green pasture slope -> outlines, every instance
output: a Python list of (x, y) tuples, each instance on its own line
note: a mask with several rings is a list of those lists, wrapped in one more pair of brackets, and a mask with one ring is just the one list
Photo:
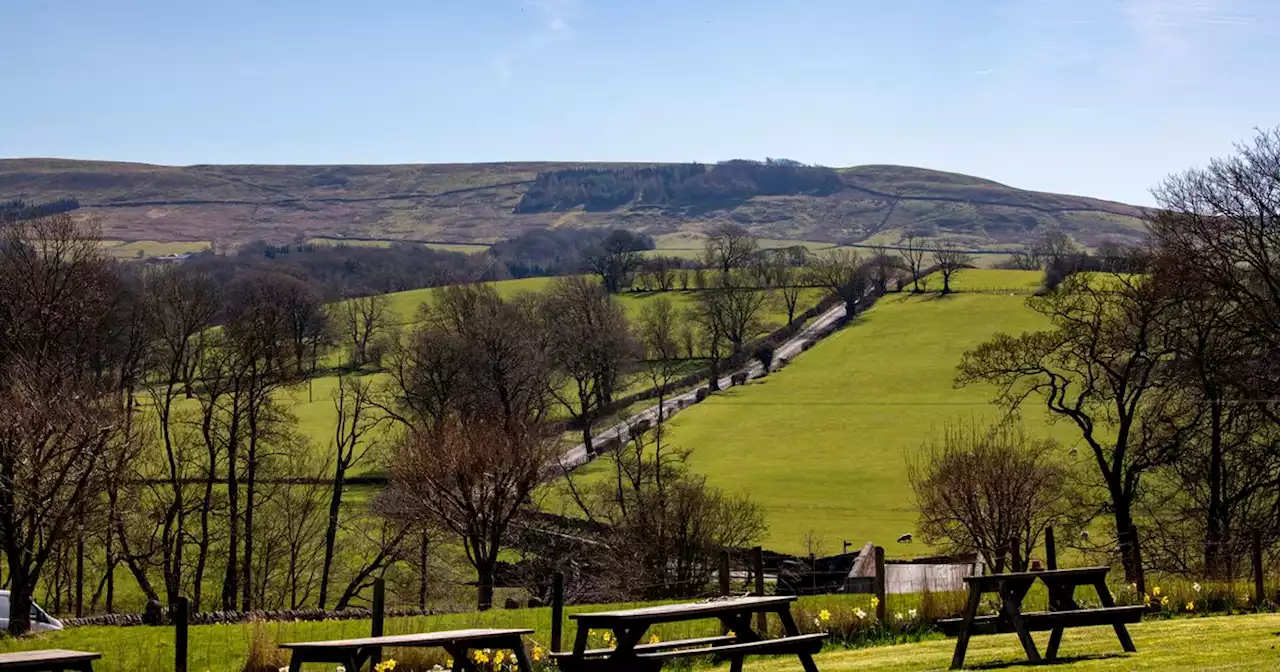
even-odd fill
[[(826, 552), (838, 552), (844, 539), (858, 546), (870, 540), (884, 546), (891, 556), (919, 555), (926, 551), (918, 541), (912, 546), (893, 543), (900, 534), (914, 531), (916, 514), (907, 477), (906, 456), (945, 421), (998, 417), (999, 410), (988, 403), (991, 390), (975, 387), (956, 389), (952, 382), (962, 353), (1000, 331), (1017, 332), (1044, 327), (1043, 319), (1024, 305), (1040, 276), (1033, 272), (972, 270), (961, 273), (956, 284), (961, 291), (950, 296), (891, 294), (849, 326), (796, 358), (788, 367), (746, 387), (732, 388), (672, 418), (672, 441), (692, 452), (691, 466), (713, 484), (731, 491), (747, 493), (765, 508), (770, 532), (764, 545), (777, 551), (806, 552), (806, 533), (813, 531)], [(1025, 419), (1031, 433), (1047, 432), (1043, 416), (1029, 411)], [(964, 293), (965, 288), (981, 288), (983, 292)]]

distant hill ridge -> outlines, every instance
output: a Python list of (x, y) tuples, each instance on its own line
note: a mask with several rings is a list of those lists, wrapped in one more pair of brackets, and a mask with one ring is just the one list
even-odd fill
[(351, 165), (200, 165), (180, 167), (133, 163), (32, 158), (0, 160), (0, 201), (48, 202), (76, 198), (82, 214), (100, 217), (106, 237), (149, 240), (284, 241), (307, 236), (492, 242), (532, 228), (567, 226), (620, 226), (653, 234), (696, 233), (722, 222), (738, 222), (762, 237), (847, 243), (896, 241), (907, 231), (972, 247), (1017, 246), (1046, 226), (1059, 226), (1087, 245), (1107, 240), (1133, 241), (1142, 235), (1141, 208), (1093, 198), (1021, 190), (981, 178), (905, 166), (873, 165), (834, 169), (780, 161), (734, 161), (714, 164), (598, 163), (531, 163)]

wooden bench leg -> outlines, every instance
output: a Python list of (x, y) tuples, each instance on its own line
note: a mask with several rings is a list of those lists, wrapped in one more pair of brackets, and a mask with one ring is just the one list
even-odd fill
[(1017, 634), (1029, 661), (1035, 663), (1041, 662), (1041, 657), (1031, 636), (1021, 616), (1019, 606), (1011, 595), (1002, 595), (1003, 613)]
[(449, 654), (453, 659), (453, 672), (478, 672), (477, 668), (467, 655), (469, 649), (464, 646), (451, 646), (444, 647)]
[(730, 672), (742, 672), (743, 668), (744, 656), (736, 655), (731, 658)]
[(1046, 649), (1045, 657), (1048, 661), (1055, 659), (1061, 642), (1064, 631), (1064, 627), (1054, 627), (1051, 632), (1048, 645)]
[(302, 664), (305, 662), (302, 656), (296, 650), (292, 653), (289, 668), (289, 672), (300, 672), (302, 668)]
[(970, 635), (971, 627), (981, 601), (981, 592), (970, 587), (969, 595), (951, 663), (950, 669), (959, 669), (963, 667)]
[(533, 672), (533, 666), (524, 648), (522, 639), (517, 636), (506, 642), (504, 645), (510, 647), (517, 660), (518, 668), (521, 672)]
[[(782, 624), (784, 630), (784, 634), (788, 636), (795, 636), (800, 634), (798, 627), (790, 611), (789, 606), (783, 606), (776, 612)], [(819, 672), (811, 654), (803, 652), (797, 654), (800, 661), (805, 672)]]
[[(1114, 630), (1125, 652), (1136, 652), (1136, 648), (1130, 636), (1124, 623), (1116, 622), (1113, 625)], [(1105, 608), (1111, 608), (1116, 606), (1109, 589), (1104, 580), (1099, 580), (1094, 586), (1098, 593), (1099, 599)]]

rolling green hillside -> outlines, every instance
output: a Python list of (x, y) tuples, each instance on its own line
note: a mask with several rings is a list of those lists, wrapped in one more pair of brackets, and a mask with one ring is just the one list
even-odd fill
[(106, 237), (127, 240), (241, 242), (262, 239), (283, 243), (316, 236), (444, 243), (490, 243), (532, 228), (567, 226), (619, 226), (656, 235), (701, 233), (717, 223), (738, 222), (763, 238), (831, 243), (894, 242), (907, 230), (973, 247), (1019, 245), (1045, 226), (1058, 225), (1088, 246), (1106, 239), (1133, 240), (1142, 234), (1139, 208), (1101, 200), (1021, 190), (984, 179), (912, 167), (875, 165), (838, 169), (837, 190), (821, 195), (773, 195), (734, 200), (653, 205), (634, 202), (607, 209), (573, 209), (515, 213), (519, 204), (538, 175), (582, 166), (605, 171), (656, 164), (519, 163), (291, 166), (235, 165), (174, 167), (132, 163), (37, 159), (0, 159), (0, 199), (21, 198), (38, 202), (75, 197), (83, 206), (77, 213), (100, 218)]
[[(925, 549), (893, 543), (900, 534), (914, 531), (916, 516), (904, 458), (944, 421), (997, 417), (999, 410), (988, 403), (990, 390), (975, 388), (955, 389), (952, 383), (961, 354), (998, 331), (1019, 332), (1044, 326), (1042, 319), (1024, 304), (1040, 278), (1035, 272), (973, 270), (958, 275), (961, 292), (948, 297), (889, 295), (842, 331), (818, 343), (783, 370), (744, 387), (732, 388), (674, 417), (672, 441), (692, 451), (691, 466), (720, 488), (748, 493), (765, 508), (770, 532), (765, 546), (781, 552), (806, 552), (805, 536), (811, 530), (822, 539), (825, 552), (838, 552), (844, 539), (859, 546), (869, 540), (885, 546), (890, 555), (920, 555)], [(1026, 419), (1030, 433), (1045, 433), (1044, 418), (1028, 412)]]

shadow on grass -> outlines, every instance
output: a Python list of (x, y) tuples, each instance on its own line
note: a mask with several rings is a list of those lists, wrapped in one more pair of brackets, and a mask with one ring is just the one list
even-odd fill
[(1009, 668), (1017, 666), (1055, 666), (1087, 661), (1098, 661), (1125, 658), (1125, 653), (1109, 653), (1107, 654), (1092, 654), (1073, 656), (1059, 656), (1051, 660), (1043, 660), (1039, 663), (1031, 663), (1026, 658), (1006, 661), (995, 661), (987, 663), (973, 664), (966, 662), (965, 669), (988, 670), (996, 670)]

